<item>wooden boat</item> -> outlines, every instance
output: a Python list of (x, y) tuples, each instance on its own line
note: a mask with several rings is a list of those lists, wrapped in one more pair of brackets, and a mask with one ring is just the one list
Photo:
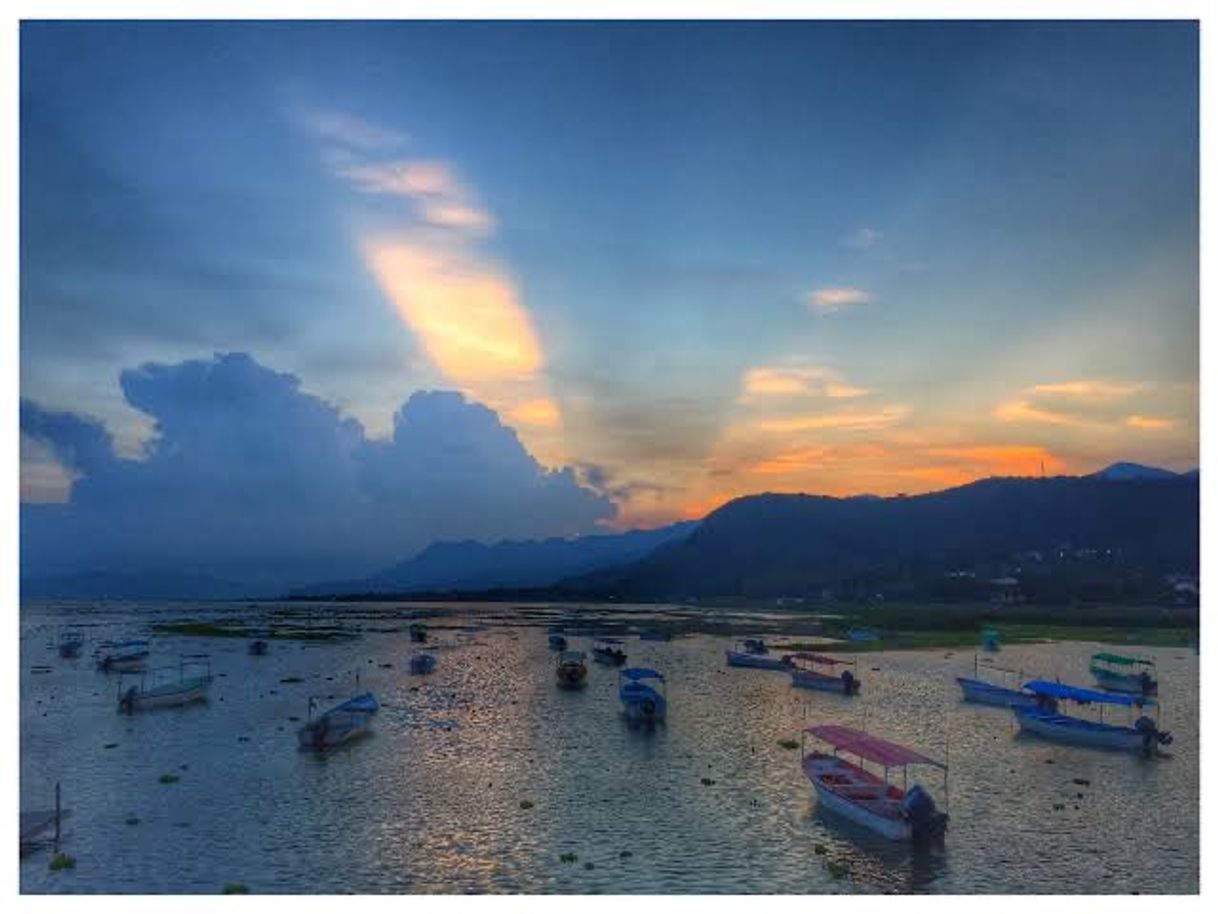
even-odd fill
[[(653, 722), (665, 719), (667, 703), (666, 694), (666, 685), (663, 675), (656, 670), (645, 668), (627, 668), (619, 671), (619, 697), (626, 717), (636, 721)], [(659, 688), (652, 684), (658, 682)]]
[(434, 671), (436, 664), (436, 657), (430, 653), (420, 652), (413, 653), (409, 660), (409, 669), (412, 674), (428, 674)]
[(74, 659), (79, 656), (85, 642), (85, 637), (83, 633), (77, 630), (66, 630), (61, 635), (57, 646), (59, 657), (66, 659)]
[[(1034, 694), (1025, 690), (1000, 685), (980, 679), (980, 667), (975, 654), (974, 659), (974, 677), (955, 677), (961, 688), (964, 701), (1001, 707), (1036, 707), (1040, 699)], [(1020, 672), (987, 665), (987, 671), (1009, 674), (1017, 681), (1023, 678)]]
[[(803, 731), (832, 746), (833, 754), (817, 751), (805, 752), (801, 734), (801, 768), (813, 785), (822, 806), (890, 839), (900, 841), (920, 841), (942, 838), (947, 826), (948, 814), (938, 810), (929, 792), (918, 783), (906, 790), (887, 782), (888, 770), (900, 767), (907, 783), (909, 765), (927, 765), (942, 769), (946, 785), (947, 766), (915, 751), (856, 729), (835, 725), (815, 725)], [(882, 777), (863, 767), (865, 761), (881, 766), (884, 773)], [(839, 751), (858, 757), (857, 765), (838, 756)]]
[[(1140, 709), (1150, 701), (1139, 696), (1097, 691), (1044, 680), (1037, 680), (1025, 684), (1024, 688), (1042, 700), (1042, 707), (1014, 707), (1014, 711), (1020, 730), (1054, 741), (1089, 747), (1141, 752), (1149, 756), (1156, 754), (1159, 746), (1171, 745), (1173, 738), (1169, 732), (1160, 731), (1152, 718), (1143, 714), (1130, 725), (1106, 724), (1102, 718), (1102, 708), (1106, 704)], [(1100, 706), (1100, 721), (1095, 721), (1060, 713), (1056, 708), (1057, 701), (1070, 701), (1080, 705), (1095, 704)]]
[(840, 675), (834, 675), (815, 668), (821, 665), (833, 669), (840, 665), (854, 666), (854, 662), (812, 653), (799, 653), (788, 656), (791, 677), (793, 686), (821, 691), (834, 692), (849, 696), (857, 694), (862, 684), (851, 669), (843, 670)]
[(147, 640), (129, 640), (120, 642), (104, 642), (98, 646), (96, 655), (98, 669), (104, 672), (140, 672), (144, 670), (149, 653)]
[(557, 684), (564, 688), (581, 688), (586, 684), (587, 674), (587, 668), (585, 662), (586, 654), (582, 651), (565, 650), (559, 656), (556, 671)]
[[(210, 667), (210, 658), (206, 655), (185, 655), (177, 668), (168, 668), (177, 672), (176, 678), (156, 684), (148, 684), (146, 672), (138, 685), (133, 685), (124, 690), (120, 682), (118, 700), (118, 710), (129, 713), (138, 711), (185, 705), (205, 699), (213, 679)], [(187, 676), (187, 669), (194, 667), (197, 672)], [(158, 671), (151, 671), (152, 676)]]
[(417, 643), (423, 643), (427, 641), (428, 633), (426, 626), (424, 624), (416, 622), (411, 624), (408, 629), (410, 640)]
[(1130, 694), (1147, 696), (1157, 694), (1158, 684), (1154, 674), (1154, 661), (1109, 653), (1098, 653), (1091, 656), (1089, 669), (1096, 682), (1104, 689)]
[(733, 649), (725, 651), (727, 665), (732, 666), (776, 670), (783, 670), (789, 668), (788, 657), (780, 657), (770, 654), (768, 647), (762, 639), (745, 639), (736, 643)]
[(627, 655), (623, 649), (617, 646), (622, 643), (619, 639), (609, 638), (602, 638), (595, 643), (592, 649), (593, 658), (600, 663), (619, 666), (625, 663)]
[[(352, 698), (336, 706), (315, 719), (311, 719), (298, 730), (298, 741), (301, 748), (322, 751), (336, 747), (366, 733), (370, 727), (372, 718), (379, 709), (379, 704), (373, 693), (369, 692)], [(309, 702), (309, 712), (311, 716), (315, 700), (311, 698)]]

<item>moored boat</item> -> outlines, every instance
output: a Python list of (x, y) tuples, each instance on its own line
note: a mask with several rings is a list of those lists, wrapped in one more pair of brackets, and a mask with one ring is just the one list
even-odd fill
[(139, 672), (144, 670), (149, 653), (148, 640), (129, 640), (118, 642), (104, 642), (98, 645), (96, 656), (97, 668), (104, 672)]
[(566, 637), (562, 634), (558, 632), (550, 632), (548, 636), (548, 642), (550, 649), (561, 651), (566, 651), (568, 644)]
[[(311, 719), (298, 730), (298, 741), (301, 748), (322, 751), (338, 746), (369, 731), (372, 718), (379, 709), (379, 703), (372, 693), (368, 692), (350, 699), (324, 713), (315, 719)], [(312, 697), (309, 702), (310, 716), (314, 705)]]
[[(1159, 730), (1155, 721), (1144, 713), (1130, 725), (1106, 723), (1102, 718), (1102, 709), (1105, 704), (1141, 709), (1151, 701), (1138, 696), (1097, 691), (1044, 680), (1034, 680), (1023, 687), (1041, 699), (1040, 707), (1016, 707), (1012, 709), (1021, 730), (1054, 741), (1088, 747), (1142, 752), (1148, 756), (1156, 754), (1159, 746), (1171, 745), (1173, 738), (1169, 732)], [(1080, 705), (1095, 704), (1100, 706), (1100, 720), (1096, 721), (1060, 713), (1055, 706), (1057, 701), (1069, 701)]]
[(654, 669), (642, 668), (627, 668), (619, 671), (619, 698), (623, 707), (623, 712), (630, 720), (653, 722), (665, 719), (667, 702), (666, 695), (666, 684), (663, 675)]
[(83, 633), (77, 630), (66, 630), (61, 635), (58, 644), (58, 653), (61, 658), (68, 659), (74, 659), (79, 656), (85, 642), (85, 637)]
[[(1041, 700), (1035, 694), (1023, 689), (1013, 688), (982, 680), (977, 656), (974, 654), (974, 677), (955, 677), (962, 691), (963, 701), (1001, 707), (1036, 707)], [(988, 672), (997, 672), (1014, 677), (1014, 682), (1018, 683), (1023, 677), (1021, 672), (1002, 668), (987, 664), (985, 668)]]
[[(801, 767), (816, 791), (819, 801), (824, 807), (892, 840), (919, 841), (941, 838), (948, 824), (948, 813), (939, 811), (930, 793), (918, 783), (907, 790), (888, 783), (887, 774), (890, 769), (901, 767), (907, 781), (907, 768), (911, 765), (927, 765), (942, 769), (946, 781), (947, 766), (916, 751), (849, 727), (834, 725), (815, 725), (803, 731), (832, 746), (833, 754), (817, 751), (805, 752), (801, 744)], [(865, 761), (883, 767), (883, 778), (862, 766)], [(858, 757), (857, 765), (838, 756), (839, 751)]]
[(269, 650), (269, 633), (265, 631), (256, 631), (251, 633), (253, 638), (248, 647), (249, 653), (254, 656), (263, 656), (267, 654)]
[(602, 638), (595, 643), (592, 649), (593, 658), (598, 662), (610, 665), (623, 665), (627, 658), (626, 652), (619, 646), (622, 642), (618, 639), (612, 638)]
[(1089, 669), (1096, 683), (1105, 689), (1130, 694), (1147, 696), (1157, 694), (1158, 684), (1154, 674), (1154, 664), (1152, 660), (1130, 657), (1109, 653), (1096, 653), (1090, 659)]
[[(205, 699), (213, 679), (208, 655), (185, 655), (178, 667), (165, 669), (176, 671), (177, 677), (156, 682), (156, 670), (143, 675), (139, 684), (130, 686), (124, 690), (120, 681), (118, 701), (118, 710), (129, 713), (136, 711), (181, 706)], [(148, 676), (155, 677), (149, 681)], [(190, 669), (195, 670), (188, 675)]]
[(428, 635), (427, 627), (423, 623), (415, 622), (410, 625), (408, 629), (410, 640), (417, 643), (423, 643), (427, 641)]
[(783, 670), (789, 667), (788, 658), (776, 656), (771, 654), (768, 647), (762, 639), (744, 639), (736, 643), (732, 649), (725, 651), (726, 661), (729, 666), (743, 667), (774, 670)]
[(854, 672), (850, 669), (845, 669), (838, 676), (815, 668), (820, 665), (832, 669), (842, 665), (853, 666), (855, 662), (812, 653), (797, 653), (788, 657), (790, 672), (793, 686), (821, 691), (834, 692), (849, 696), (858, 694), (861, 684)]
[(428, 674), (434, 671), (436, 664), (436, 659), (434, 655), (420, 651), (411, 655), (409, 659), (409, 669), (412, 674)]
[(559, 655), (556, 670), (557, 684), (563, 688), (579, 688), (585, 685), (587, 676), (587, 668), (585, 662), (586, 656), (583, 651), (571, 650), (566, 650)]

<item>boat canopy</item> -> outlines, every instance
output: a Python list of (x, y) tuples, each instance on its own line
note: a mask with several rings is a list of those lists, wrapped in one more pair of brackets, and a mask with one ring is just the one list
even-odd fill
[(1099, 661), (1111, 664), (1124, 666), (1133, 665), (1153, 665), (1153, 661), (1108, 653), (1098, 653), (1091, 656), (1091, 660)]
[(634, 681), (651, 678), (663, 681), (663, 675), (654, 669), (644, 668), (628, 668), (620, 671), (620, 675), (625, 678)]
[(586, 659), (586, 655), (584, 651), (576, 650), (564, 650), (558, 654), (560, 662), (581, 662)]
[(1142, 696), (1120, 693), (1114, 693), (1082, 688), (1060, 683), (1043, 680), (1034, 680), (1024, 684), (1023, 688), (1038, 695), (1069, 700), (1082, 703), (1093, 702), (1131, 706), (1147, 704), (1149, 700)]
[(946, 770), (946, 765), (913, 750), (853, 728), (836, 725), (817, 725), (806, 728), (807, 732), (840, 750), (847, 751), (864, 759), (882, 765), (886, 768), (914, 764), (926, 764)]
[(797, 653), (790, 655), (791, 659), (799, 659), (808, 661), (814, 663), (819, 663), (832, 665), (845, 664), (853, 664), (854, 660), (845, 660), (818, 654), (810, 653)]

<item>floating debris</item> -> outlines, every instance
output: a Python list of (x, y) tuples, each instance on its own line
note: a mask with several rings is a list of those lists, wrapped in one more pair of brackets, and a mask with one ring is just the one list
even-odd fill
[(290, 684), (301, 683), (305, 681), (302, 677), (294, 676), (290, 676), (281, 678), (280, 682), (283, 684)]
[(559, 859), (561, 862), (569, 864), (574, 863), (578, 861), (578, 855), (575, 853), (568, 852), (560, 855)]
[(591, 870), (595, 868), (595, 864), (591, 861), (584, 862), (584, 870)]
[(703, 786), (712, 786), (717, 782), (710, 778), (704, 777), (700, 779)]
[(76, 863), (75, 858), (63, 852), (59, 852), (54, 855), (49, 864), (50, 871), (57, 871), (75, 868)]
[(1073, 779), (1073, 783), (1077, 785), (1086, 786), (1090, 786), (1091, 782), (1085, 778), (1077, 777)]
[(176, 775), (168, 773), (160, 775), (159, 783), (164, 784), (171, 784), (176, 783), (181, 779)]
[(633, 856), (633, 852), (629, 850), (624, 850), (619, 853), (619, 858), (624, 860), (629, 858)]
[(798, 740), (788, 739), (781, 739), (777, 741), (779, 746), (785, 749), (790, 750), (798, 748), (799, 744)]
[(520, 801), (519, 805), (520, 809), (524, 810), (528, 810), (534, 808), (534, 803), (526, 799)]
[(125, 823), (126, 825), (131, 826), (138, 825), (141, 820), (137, 816), (131, 815), (126, 818)]
[(110, 749), (117, 748), (119, 744), (117, 743), (107, 743), (103, 745), (103, 749)]
[(828, 852), (826, 846), (820, 843), (814, 844), (814, 855), (824, 855)]

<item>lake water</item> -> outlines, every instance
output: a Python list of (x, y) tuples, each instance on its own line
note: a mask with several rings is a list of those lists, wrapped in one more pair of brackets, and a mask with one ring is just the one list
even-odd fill
[[(652, 731), (632, 728), (619, 715), (616, 671), (590, 662), (588, 687), (576, 693), (556, 689), (545, 624), (561, 616), (591, 625), (688, 621), (706, 610), (545, 607), (436, 607), (426, 614), (438, 669), (428, 677), (408, 674), (410, 605), (307, 608), (164, 604), (156, 606), (24, 606), (21, 621), (21, 809), (49, 807), (57, 780), (72, 816), (65, 821), (61, 848), (77, 859), (74, 870), (49, 871), (50, 849), (36, 850), (20, 862), (22, 892), (209, 893), (238, 882), (259, 893), (798, 893), (861, 892), (1008, 893), (1197, 893), (1199, 884), (1198, 657), (1186, 649), (1139, 649), (1158, 663), (1163, 703), (1159, 723), (1176, 734), (1166, 759), (1061, 746), (1017, 735), (1009, 711), (962, 703), (953, 676), (972, 674), (972, 652), (900, 652), (857, 655), (862, 694), (852, 699), (794, 689), (784, 673), (725, 667), (726, 633), (692, 633), (668, 642), (626, 640), (629, 664), (656, 667), (668, 677), (669, 720)], [(918, 850), (889, 842), (819, 809), (795, 751), (778, 745), (817, 721), (855, 725), (951, 762), (946, 800), (952, 820), (943, 847)], [(152, 635), (153, 665), (176, 663), (182, 653), (208, 652), (216, 678), (208, 704), (127, 715), (116, 712), (117, 677), (97, 672), (89, 656), (96, 640), (150, 634), (150, 623), (175, 619), (253, 620), (285, 610), (315, 623), (338, 617), (359, 637), (329, 642), (272, 641), (269, 656), (249, 656), (246, 640)], [(312, 695), (328, 706), (357, 692), (356, 675), (382, 702), (372, 735), (322, 757), (298, 751), (295, 734)], [(1005, 648), (996, 662), (1028, 673), (1087, 685), (1086, 661), (1097, 645), (1066, 643)], [(65, 623), (84, 628), (90, 640), (80, 660), (60, 661), (52, 644)], [(792, 627), (793, 616), (740, 614), (728, 619), (741, 633)], [(918, 774), (943, 807), (943, 776), (931, 768)], [(575, 635), (570, 646), (587, 650), (592, 639)]]

